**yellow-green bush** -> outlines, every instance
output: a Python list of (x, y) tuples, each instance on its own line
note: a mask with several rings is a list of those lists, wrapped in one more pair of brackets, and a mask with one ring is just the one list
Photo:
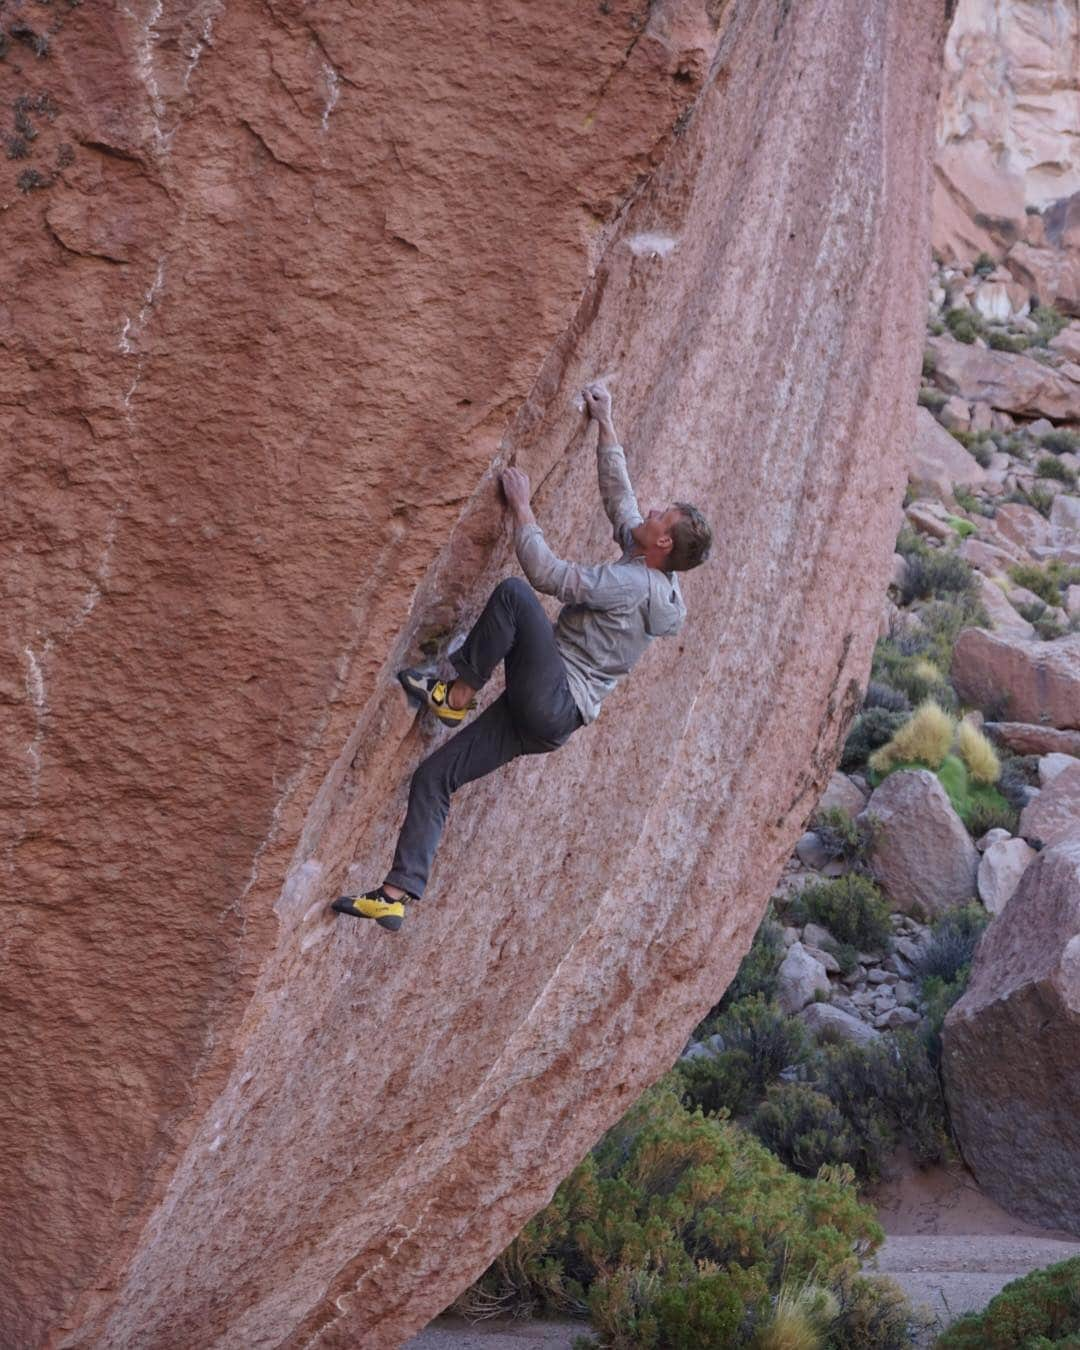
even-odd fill
[(1030, 1274), (1007, 1285), (989, 1304), (984, 1312), (967, 1316), (954, 1323), (936, 1343), (938, 1350), (1047, 1350), (1053, 1347), (1072, 1350), (1080, 1341), (1080, 1256)]
[(705, 1346), (749, 1346), (770, 1321), (781, 1286), (806, 1281), (838, 1289), (855, 1278), (861, 1260), (876, 1250), (884, 1236), (869, 1207), (859, 1204), (849, 1170), (806, 1179), (789, 1171), (757, 1141), (733, 1125), (687, 1109), (666, 1080), (646, 1093), (559, 1188), (549, 1206), (535, 1217), (457, 1305), (466, 1315), (498, 1311), (587, 1311), (600, 1345), (612, 1350), (699, 1350)]
[(894, 735), (890, 741), (870, 756), (869, 767), (877, 773), (886, 774), (898, 763), (919, 763), (935, 769), (942, 764), (951, 747), (955, 731), (955, 720), (932, 699), (926, 699), (920, 704), (911, 717)]
[(968, 721), (961, 721), (957, 730), (957, 746), (960, 756), (967, 767), (970, 778), (977, 783), (988, 785), (995, 783), (1000, 776), (1001, 766), (996, 750), (985, 734)]

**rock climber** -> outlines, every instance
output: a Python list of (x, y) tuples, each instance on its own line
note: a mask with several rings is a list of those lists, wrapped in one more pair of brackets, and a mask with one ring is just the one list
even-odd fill
[[(578, 728), (597, 719), (601, 704), (654, 639), (678, 633), (686, 614), (677, 574), (700, 565), (708, 557), (712, 534), (699, 509), (683, 501), (640, 515), (613, 423), (610, 393), (601, 382), (583, 390), (589, 415), (598, 425), (597, 457), (600, 495), (622, 555), (618, 561), (589, 566), (560, 559), (550, 550), (530, 507), (529, 478), (518, 468), (505, 469), (500, 481), (513, 519), (516, 554), (529, 583), (510, 577), (497, 585), (465, 641), (449, 658), (456, 674), (443, 678), (407, 668), (398, 677), (409, 696), (445, 724), (459, 727), (476, 705), (476, 696), (501, 660), (505, 667), (505, 690), (471, 723), (420, 764), (412, 778), (407, 811), (391, 869), (381, 885), (360, 895), (341, 896), (331, 907), (337, 912), (371, 920), (394, 932), (403, 925), (406, 904), (422, 897), (454, 791), (521, 755), (546, 753), (561, 747)], [(557, 597), (564, 604), (553, 627), (536, 595), (536, 591)]]

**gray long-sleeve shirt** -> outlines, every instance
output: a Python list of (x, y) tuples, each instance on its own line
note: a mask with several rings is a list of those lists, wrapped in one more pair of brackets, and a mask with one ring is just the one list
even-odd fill
[(588, 566), (559, 559), (548, 546), (538, 524), (519, 526), (514, 535), (517, 555), (525, 575), (536, 590), (559, 598), (565, 603), (554, 626), (556, 644), (566, 666), (571, 693), (587, 724), (598, 716), (601, 702), (627, 673), (655, 637), (672, 635), (680, 629), (686, 614), (677, 576), (648, 567), (642, 557), (630, 557), (633, 546), (632, 528), (643, 521), (628, 476), (623, 448), (618, 445), (598, 450), (599, 487), (604, 507), (613, 527), (613, 538), (623, 551), (620, 561)]

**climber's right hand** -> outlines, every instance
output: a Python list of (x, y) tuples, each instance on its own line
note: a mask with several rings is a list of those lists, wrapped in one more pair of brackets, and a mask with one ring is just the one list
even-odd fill
[(612, 402), (610, 393), (602, 382), (595, 382), (585, 387), (583, 394), (589, 415), (594, 419), (601, 422), (610, 420), (612, 408)]

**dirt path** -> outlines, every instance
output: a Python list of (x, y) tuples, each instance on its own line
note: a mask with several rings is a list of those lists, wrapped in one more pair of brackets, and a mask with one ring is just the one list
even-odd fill
[(589, 1333), (588, 1324), (559, 1322), (498, 1319), (472, 1324), (457, 1318), (443, 1317), (429, 1324), (418, 1336), (406, 1343), (402, 1350), (572, 1350), (574, 1338)]

